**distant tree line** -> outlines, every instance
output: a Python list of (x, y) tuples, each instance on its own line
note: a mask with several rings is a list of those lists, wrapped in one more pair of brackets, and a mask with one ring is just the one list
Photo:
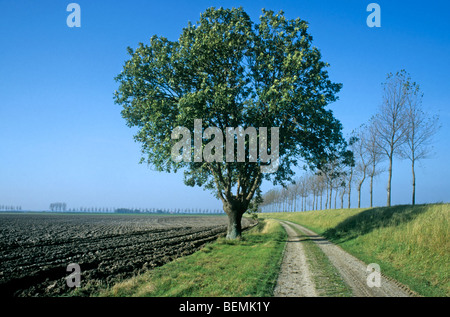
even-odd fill
[(219, 209), (212, 209), (190, 208), (137, 208), (133, 207), (129, 208), (103, 207), (89, 207), (67, 208), (67, 205), (64, 203), (51, 203), (50, 206), (50, 211), (57, 212), (85, 212), (108, 213), (160, 213), (183, 214), (214, 214), (223, 213), (223, 210)]
[[(263, 195), (263, 202), (260, 206), (260, 211), (299, 211), (325, 209), (351, 207), (351, 199), (352, 189), (356, 189), (358, 197), (357, 202), (357, 208), (361, 207), (362, 186), (366, 181), (370, 181), (370, 207), (373, 207), (373, 182), (375, 177), (386, 171), (388, 172), (387, 193), (387, 206), (391, 206), (392, 196), (392, 179), (394, 158), (405, 159), (409, 160), (411, 164), (411, 204), (414, 205), (416, 200), (416, 177), (415, 173), (417, 161), (430, 157), (432, 153), (431, 144), (434, 136), (440, 128), (438, 115), (428, 115), (422, 108), (422, 101), (423, 95), (418, 84), (412, 81), (410, 76), (404, 69), (395, 74), (389, 73), (383, 87), (382, 103), (377, 113), (366, 123), (354, 130), (348, 138), (348, 145), (354, 156), (345, 158), (337, 156), (312, 173), (297, 179), (293, 184), (285, 186), (279, 189), (272, 189)], [(387, 160), (387, 166), (380, 165)], [(347, 197), (346, 205), (343, 201)]]
[(22, 211), (22, 207), (21, 206), (5, 205), (0, 205), (0, 211)]
[(143, 209), (139, 208), (118, 208), (113, 210), (116, 213), (155, 213), (160, 214), (164, 213), (177, 214), (214, 214), (225, 213), (220, 209), (212, 209), (190, 208), (166, 208), (162, 209), (158, 208), (147, 208)]
[(51, 203), (49, 207), (50, 211), (59, 211), (63, 212), (66, 211), (67, 207), (67, 204), (65, 203), (55, 202), (57, 203)]
[[(160, 214), (164, 213), (177, 214), (217, 214), (224, 213), (223, 209), (187, 208), (126, 208), (104, 207), (89, 207), (67, 208), (67, 203), (51, 203), (49, 206), (49, 210), (53, 212), (85, 212), (108, 213), (155, 213)], [(5, 205), (0, 205), (0, 211), (22, 211), (22, 206)]]

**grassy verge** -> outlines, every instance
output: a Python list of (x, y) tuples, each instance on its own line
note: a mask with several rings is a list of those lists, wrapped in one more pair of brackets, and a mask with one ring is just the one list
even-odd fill
[(231, 241), (222, 238), (215, 242), (207, 245), (201, 250), (189, 256), (178, 259), (165, 265), (115, 285), (99, 293), (98, 296), (106, 296), (121, 297), (130, 296), (197, 297), (241, 296), (272, 296), (278, 275), (284, 247), (286, 234), (278, 222), (271, 220), (260, 221), (257, 226), (244, 233), (241, 240)]
[(378, 263), (381, 268), (381, 272), (399, 281), (418, 293), (425, 296), (450, 296), (450, 270), (448, 264), (450, 260), (450, 204), (434, 204), (432, 205), (401, 206), (366, 209), (336, 210), (317, 211), (297, 213), (281, 213), (271, 214), (270, 217), (289, 220), (305, 226), (341, 246), (347, 251), (367, 263)]

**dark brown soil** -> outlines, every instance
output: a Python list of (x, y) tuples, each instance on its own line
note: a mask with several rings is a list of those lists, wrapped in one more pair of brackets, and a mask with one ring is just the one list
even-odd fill
[[(98, 289), (166, 263), (176, 258), (190, 254), (200, 249), (204, 244), (213, 240), (226, 232), (227, 216), (169, 216), (139, 215), (39, 214), (0, 214), (0, 296), (59, 296), (69, 295), (75, 290), (67, 285), (66, 278), (72, 273), (66, 271), (69, 264), (76, 263), (81, 267), (81, 287), (77, 293), (87, 297)], [(248, 226), (248, 220), (243, 219), (243, 227)]]

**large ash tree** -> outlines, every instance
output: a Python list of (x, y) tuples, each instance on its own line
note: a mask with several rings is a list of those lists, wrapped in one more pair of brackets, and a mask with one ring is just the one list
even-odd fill
[[(122, 114), (130, 127), (137, 126), (139, 130), (134, 139), (141, 143), (143, 156), (141, 160), (153, 166), (156, 170), (168, 172), (184, 169), (184, 183), (190, 186), (200, 186), (213, 192), (222, 202), (229, 219), (227, 238), (232, 239), (240, 237), (242, 215), (261, 199), (260, 185), (264, 179), (276, 185), (289, 183), (294, 175), (293, 168), (301, 161), (311, 168), (320, 168), (344, 150), (346, 145), (341, 133), (342, 125), (325, 106), (337, 99), (336, 95), (341, 88), (341, 84), (331, 83), (326, 70), (328, 64), (322, 61), (320, 51), (313, 46), (307, 23), (301, 19), (289, 20), (284, 17), (283, 12), (276, 14), (272, 11), (263, 10), (258, 23), (253, 22), (242, 8), (224, 9), (208, 8), (196, 24), (188, 24), (176, 42), (160, 36), (153, 36), (147, 45), (140, 43), (135, 50), (127, 48), (131, 58), (125, 62), (123, 70), (115, 79), (120, 85), (115, 94), (115, 102), (123, 107)], [(250, 136), (249, 127), (255, 128), (258, 138), (272, 144), (267, 150), (273, 155), (278, 149), (278, 157), (273, 156), (269, 161), (256, 157), (251, 149), (255, 144), (251, 137), (245, 137), (245, 159), (227, 160), (224, 153), (230, 150), (223, 136), (217, 133), (218, 129), (224, 133), (230, 127), (242, 127)], [(203, 149), (214, 141), (215, 147), (209, 149), (215, 160), (205, 160), (205, 151), (199, 159), (194, 159), (199, 140), (192, 136), (189, 150), (183, 149), (180, 154), (192, 156), (192, 160), (174, 160), (171, 155), (174, 145), (180, 141), (173, 139), (172, 134), (177, 127), (186, 127), (194, 131), (194, 119), (201, 120), (201, 131), (213, 126), (213, 133), (204, 134), (200, 142)], [(273, 132), (275, 127), (279, 128), (279, 143), (273, 146)], [(276, 167), (269, 174), (260, 168), (268, 165)], [(267, 134), (263, 135), (261, 127), (266, 127)]]

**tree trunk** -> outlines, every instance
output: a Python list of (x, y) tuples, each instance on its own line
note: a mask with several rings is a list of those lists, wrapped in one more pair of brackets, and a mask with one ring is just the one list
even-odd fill
[(353, 173), (353, 167), (351, 167), (349, 180), (348, 187), (348, 209), (350, 209), (351, 205), (351, 185)]
[(412, 160), (412, 205), (415, 205), (415, 177), (414, 160)]
[(370, 208), (374, 207), (373, 206), (373, 181), (374, 175), (373, 172), (370, 176)]
[(234, 204), (226, 203), (228, 204), (224, 205), (224, 210), (228, 216), (228, 225), (226, 238), (229, 239), (237, 239), (241, 237), (242, 231), (242, 227), (241, 222), (243, 214), (246, 210), (240, 203), (232, 203)]
[(373, 181), (375, 174), (375, 166), (376, 168), (375, 162), (375, 158), (373, 161), (371, 174), (370, 175), (370, 206), (372, 209), (373, 205)]
[(330, 185), (330, 190), (329, 205), (329, 209), (332, 209), (332, 188), (333, 190), (331, 183)]
[(358, 186), (357, 190), (358, 192), (358, 208), (360, 208), (361, 198), (361, 182)]
[(358, 187), (358, 208), (361, 208), (361, 189), (365, 179), (365, 175), (362, 180), (359, 182)]
[(236, 210), (235, 210), (228, 213), (228, 226), (226, 238), (229, 239), (236, 239), (240, 238), (242, 231), (241, 221), (242, 219), (242, 214)]
[(336, 206), (337, 202), (337, 200), (338, 192), (336, 188), (334, 203), (334, 209), (338, 208), (337, 207), (337, 204)]
[(389, 157), (389, 168), (388, 172), (389, 176), (388, 177), (387, 194), (387, 206), (390, 207), (391, 205), (391, 189), (392, 171), (392, 165), (393, 157), (392, 153)]

